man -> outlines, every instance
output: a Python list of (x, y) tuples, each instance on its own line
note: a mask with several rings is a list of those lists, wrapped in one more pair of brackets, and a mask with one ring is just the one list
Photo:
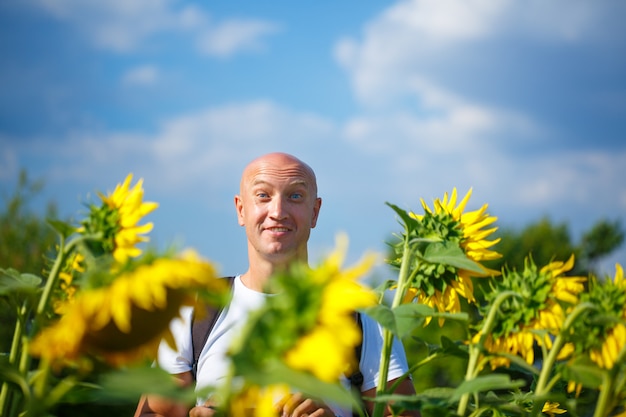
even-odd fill
[[(310, 232), (316, 225), (322, 201), (318, 194), (315, 174), (309, 166), (293, 156), (282, 153), (271, 153), (253, 160), (243, 171), (240, 186), (240, 193), (234, 200), (239, 224), (245, 228), (247, 238), (249, 267), (245, 273), (236, 277), (233, 284), (233, 297), (229, 306), (224, 309), (211, 332), (198, 361), (197, 382), (198, 387), (219, 384), (219, 380), (227, 373), (228, 363), (225, 355), (233, 336), (251, 311), (260, 306), (268, 295), (263, 292), (269, 279), (277, 272), (285, 269), (294, 261), (306, 262), (308, 258), (307, 246)], [(190, 329), (191, 309), (182, 312), (182, 319), (173, 323), (171, 327), (177, 343), (177, 351), (173, 351), (164, 343), (159, 350), (159, 365), (177, 378), (182, 386), (193, 384)], [(380, 329), (371, 319), (363, 317), (364, 329), (363, 356), (361, 363), (365, 381), (363, 395), (374, 397), (381, 343)], [(215, 413), (210, 400), (199, 404), (188, 412), (185, 406), (149, 396), (143, 398), (135, 415), (177, 416), (212, 417)], [(285, 416), (334, 417), (338, 412), (325, 404), (314, 401), (296, 393), (288, 401), (284, 401), (277, 412)], [(406, 361), (401, 345), (396, 343), (389, 374), (392, 381), (406, 372)], [(406, 394), (414, 393), (412, 382), (405, 378), (395, 392)], [(373, 403), (365, 403), (370, 414), (373, 409)]]

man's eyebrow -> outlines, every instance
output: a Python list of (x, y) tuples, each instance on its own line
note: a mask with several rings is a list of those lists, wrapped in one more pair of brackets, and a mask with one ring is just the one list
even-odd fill
[[(291, 186), (299, 186), (308, 187), (308, 183), (306, 180), (302, 179), (295, 179), (288, 184)], [(255, 179), (251, 184), (252, 186), (263, 185), (270, 185), (272, 184), (268, 181), (261, 179)]]

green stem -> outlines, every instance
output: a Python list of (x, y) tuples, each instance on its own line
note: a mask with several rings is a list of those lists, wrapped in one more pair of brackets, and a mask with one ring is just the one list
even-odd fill
[(620, 373), (620, 369), (626, 358), (626, 346), (623, 346), (613, 366), (609, 371), (604, 373), (603, 379), (603, 383), (600, 389), (600, 394), (598, 399), (593, 417), (604, 417), (609, 415), (614, 406), (613, 402), (616, 397), (615, 393), (620, 392), (619, 387), (616, 381)]
[[(384, 394), (387, 389), (388, 368), (389, 364), (393, 339), (393, 335), (389, 329), (383, 327), (383, 343), (379, 368), (379, 375), (376, 392), (377, 396)], [(411, 253), (407, 237), (404, 242), (404, 247), (402, 261), (400, 267), (397, 288), (391, 306), (392, 312), (395, 307), (400, 305), (405, 295), (407, 286), (410, 281), (409, 272), (409, 264), (411, 257)], [(387, 405), (381, 402), (376, 402), (374, 406), (374, 411), (372, 417), (381, 417)]]
[(36, 318), (39, 319), (46, 309), (49, 303), (50, 296), (55, 285), (62, 265), (68, 253), (65, 249), (65, 240), (61, 237), (59, 245), (59, 252), (56, 258), (39, 301), (36, 312)]
[[(23, 329), (23, 325), (27, 311), (26, 302), (18, 309), (16, 322), (13, 336), (9, 356), (9, 364), (14, 365), (16, 360), (20, 353), (20, 349), (21, 345), (20, 341), (22, 337)], [(7, 381), (4, 381), (0, 393), (0, 407), (1, 415), (7, 415), (7, 401), (10, 387)]]
[[(475, 378), (480, 369), (477, 365), (484, 343), (487, 337), (491, 332), (495, 324), (495, 319), (501, 305), (507, 298), (515, 296), (519, 297), (519, 294), (513, 291), (506, 291), (499, 294), (494, 301), (491, 307), (481, 330), (481, 336), (477, 344), (470, 344), (469, 349), (470, 354), (467, 368), (466, 370), (465, 381), (469, 381)], [(457, 414), (461, 416), (465, 415), (465, 414), (469, 400), (470, 393), (465, 393), (461, 398), (457, 410)]]
[(612, 384), (612, 379), (606, 371), (603, 375), (603, 382), (601, 387), (599, 396), (593, 416), (594, 417), (603, 417), (607, 416), (610, 411), (610, 407), (608, 407), (612, 393), (613, 389)]
[[(561, 330), (557, 336), (549, 353), (543, 362), (540, 374), (535, 389), (535, 394), (538, 398), (544, 396), (549, 390), (547, 383), (558, 355), (566, 340), (568, 330), (581, 313), (587, 310), (596, 308), (592, 303), (581, 303), (576, 306), (566, 319)], [(545, 401), (537, 401), (533, 407), (533, 415), (537, 415), (543, 407)]]
[[(58, 281), (61, 270), (65, 261), (79, 243), (89, 239), (97, 239), (99, 235), (81, 235), (66, 244), (65, 237), (61, 236), (59, 244), (59, 251), (47, 279), (35, 311), (34, 321), (28, 336), (24, 335), (22, 330), (18, 339), (21, 349), (18, 367), (21, 374), (26, 375), (30, 370), (32, 359), (29, 353), (29, 343), (33, 336), (36, 335), (45, 319), (45, 314), (49, 305), (53, 290)], [(45, 393), (49, 371), (49, 362), (41, 360), (39, 364), (40, 379), (37, 384), (37, 398), (43, 398)]]

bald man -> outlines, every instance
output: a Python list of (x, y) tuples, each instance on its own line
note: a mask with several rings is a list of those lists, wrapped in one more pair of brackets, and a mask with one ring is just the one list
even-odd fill
[[(270, 153), (254, 160), (247, 165), (242, 174), (239, 193), (234, 200), (239, 225), (245, 228), (248, 250), (248, 270), (234, 278), (232, 301), (221, 313), (200, 355), (197, 366), (196, 383), (198, 387), (219, 385), (221, 379), (227, 374), (229, 365), (226, 353), (232, 339), (240, 330), (248, 315), (262, 305), (268, 294), (264, 292), (269, 279), (276, 273), (288, 267), (291, 262), (308, 262), (308, 242), (311, 231), (316, 225), (322, 202), (318, 195), (315, 173), (308, 165), (291, 155), (283, 153)], [(171, 326), (177, 345), (177, 350), (173, 350), (164, 343), (160, 346), (158, 364), (177, 378), (182, 386), (193, 385), (192, 366), (191, 326), (192, 308), (184, 308), (181, 312), (182, 319), (174, 321)], [(363, 355), (361, 359), (361, 368), (364, 375), (363, 395), (371, 397), (375, 395), (381, 340), (381, 329), (374, 321), (363, 316)], [(142, 398), (135, 416), (146, 415), (177, 417), (211, 417), (216, 413), (210, 400), (199, 398), (196, 406), (189, 410), (186, 406), (150, 396)], [(351, 411), (332, 408), (326, 404), (313, 401), (297, 393), (276, 412), (284, 416), (299, 417), (346, 416), (351, 415)], [(407, 371), (406, 357), (399, 341), (394, 346), (389, 373), (390, 385)], [(413, 394), (414, 388), (410, 379), (404, 379), (397, 388), (396, 393)], [(374, 405), (368, 402), (365, 406), (371, 414)]]

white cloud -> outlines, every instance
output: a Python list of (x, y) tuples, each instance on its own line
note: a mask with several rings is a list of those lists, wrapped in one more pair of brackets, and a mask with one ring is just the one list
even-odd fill
[(245, 20), (238, 19), (225, 21), (204, 31), (198, 38), (198, 46), (201, 52), (210, 55), (225, 57), (230, 56), (239, 51), (258, 51), (263, 49), (264, 45), (261, 39), (266, 36), (274, 33), (278, 31), (278, 26), (274, 24), (264, 21), (251, 19)]
[[(581, 41), (588, 42), (598, 36), (606, 36), (620, 24), (613, 15), (619, 11), (626, 11), (626, 6), (612, 5), (608, 2), (597, 2), (589, 0), (557, 0), (549, 2), (538, 0), (520, 2), (512, 0), (403, 0), (396, 3), (365, 25), (361, 38), (342, 38), (335, 44), (335, 57), (348, 74), (357, 96), (365, 106), (390, 106), (408, 97), (419, 102), (430, 85), (440, 91), (455, 91), (461, 85), (473, 83), (472, 77), (482, 76), (475, 73), (467, 74), (467, 65), (479, 65), (489, 71), (483, 71), (482, 77), (489, 77), (491, 71), (496, 71), (504, 62), (497, 46), (509, 41), (509, 49), (517, 44), (540, 42), (544, 44)], [(420, 79), (420, 89), (414, 85), (414, 79)], [(464, 97), (465, 101), (477, 100), (470, 97)]]
[(92, 42), (99, 47), (117, 52), (131, 52), (141, 47), (153, 37), (162, 33), (182, 33), (195, 39), (201, 51), (206, 54), (222, 56), (231, 55), (242, 51), (259, 50), (263, 45), (262, 38), (267, 35), (276, 31), (276, 24), (256, 19), (226, 20), (222, 22), (213, 22), (206, 11), (194, 5), (186, 5), (177, 0), (56, 0), (30, 0), (35, 4), (59, 20), (66, 21), (74, 25), (87, 35)]
[(139, 85), (143, 86), (152, 85), (158, 81), (159, 77), (159, 71), (157, 67), (152, 65), (144, 65), (142, 66), (134, 67), (129, 70), (123, 75), (122, 80), (123, 83), (129, 85)]
[(34, 0), (44, 9), (59, 20), (67, 21), (75, 25), (89, 36), (94, 43), (103, 48), (119, 52), (126, 52), (134, 50), (149, 37), (161, 31), (169, 31), (184, 28), (189, 21), (192, 9), (174, 9), (176, 0), (94, 0), (90, 1), (76, 0)]

